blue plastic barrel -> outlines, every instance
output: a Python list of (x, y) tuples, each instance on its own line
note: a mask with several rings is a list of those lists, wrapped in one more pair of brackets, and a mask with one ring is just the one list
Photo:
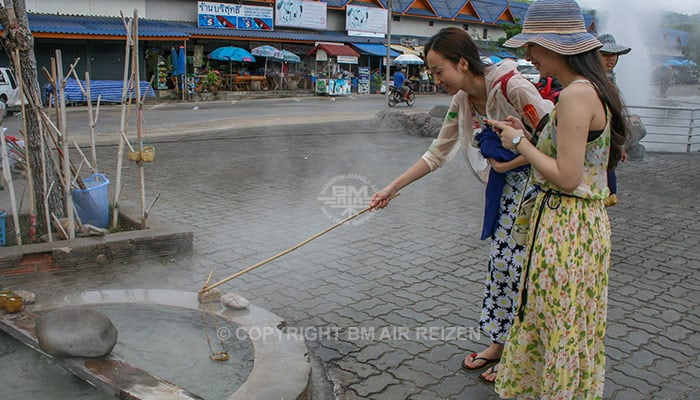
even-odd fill
[(88, 224), (103, 228), (107, 228), (109, 223), (109, 213), (108, 186), (110, 182), (103, 174), (95, 174), (83, 180), (87, 189), (75, 189), (72, 193), (73, 203), (82, 224)]
[(6, 244), (6, 219), (7, 213), (0, 211), (0, 246), (5, 246)]

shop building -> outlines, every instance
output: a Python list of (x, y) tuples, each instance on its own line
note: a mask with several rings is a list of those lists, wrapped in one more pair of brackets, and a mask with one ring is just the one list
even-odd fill
[[(30, 28), (35, 36), (35, 51), (39, 68), (47, 67), (57, 48), (62, 51), (63, 64), (68, 65), (80, 57), (76, 70), (81, 77), (88, 70), (92, 79), (121, 80), (123, 76), (125, 30), (121, 15), (131, 18), (135, 9), (139, 17), (139, 48), (142, 53), (140, 71), (144, 79), (169, 73), (169, 59), (172, 49), (184, 48), (188, 58), (188, 73), (194, 73), (206, 67), (208, 53), (222, 46), (234, 46), (249, 50), (265, 44), (300, 55), (301, 62), (289, 70), (296, 74), (307, 74), (316, 69), (316, 60), (312, 51), (320, 42), (348, 45), (358, 54), (357, 64), (374, 68), (384, 63), (389, 0), (274, 0), (223, 2), (188, 0), (136, 0), (113, 2), (98, 0), (66, 0), (49, 2), (44, 0), (26, 0)], [(392, 0), (391, 19), (392, 57), (402, 53), (411, 52), (421, 55), (424, 42), (444, 26), (459, 26), (465, 29), (484, 47), (491, 46), (504, 36), (503, 24), (514, 24), (523, 19), (528, 4), (502, 0)], [(230, 69), (244, 69), (254, 71), (260, 67), (261, 61), (251, 64), (227, 65)], [(0, 56), (0, 65), (9, 65), (7, 55)], [(40, 73), (39, 80), (43, 86), (48, 79)], [(358, 68), (351, 65), (346, 68), (352, 71)], [(226, 65), (216, 65), (223, 69)]]

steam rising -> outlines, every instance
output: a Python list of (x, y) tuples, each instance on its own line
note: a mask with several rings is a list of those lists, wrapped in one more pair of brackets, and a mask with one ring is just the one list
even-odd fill
[(597, 29), (599, 34), (610, 33), (616, 38), (617, 43), (632, 48), (631, 52), (625, 55), (621, 55), (615, 70), (617, 83), (623, 94), (626, 103), (630, 105), (641, 105), (648, 104), (650, 99), (655, 93), (651, 80), (652, 69), (660, 61), (653, 58), (654, 49), (661, 47), (659, 41), (661, 28), (660, 17), (663, 11), (658, 1), (652, 0), (638, 0), (631, 2), (625, 2), (623, 7), (619, 2), (603, 1), (596, 7), (598, 24)]

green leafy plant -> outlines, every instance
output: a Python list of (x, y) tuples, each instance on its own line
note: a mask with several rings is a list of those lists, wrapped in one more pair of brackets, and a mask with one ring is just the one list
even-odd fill
[(205, 82), (206, 86), (211, 87), (218, 88), (222, 85), (222, 80), (219, 71), (215, 70), (211, 70), (206, 74), (205, 78)]

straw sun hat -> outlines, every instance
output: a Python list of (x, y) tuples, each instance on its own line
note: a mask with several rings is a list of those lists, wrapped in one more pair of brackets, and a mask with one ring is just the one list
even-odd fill
[(631, 48), (621, 45), (616, 43), (614, 36), (606, 33), (598, 36), (598, 40), (604, 45), (599, 49), (600, 52), (621, 55), (628, 54), (631, 50)]
[(538, 0), (528, 8), (521, 33), (514, 36), (504, 43), (505, 47), (517, 48), (529, 43), (534, 43), (560, 54), (565, 55), (575, 55), (600, 48), (602, 44), (597, 38), (586, 30), (583, 17), (577, 3), (573, 0)]

